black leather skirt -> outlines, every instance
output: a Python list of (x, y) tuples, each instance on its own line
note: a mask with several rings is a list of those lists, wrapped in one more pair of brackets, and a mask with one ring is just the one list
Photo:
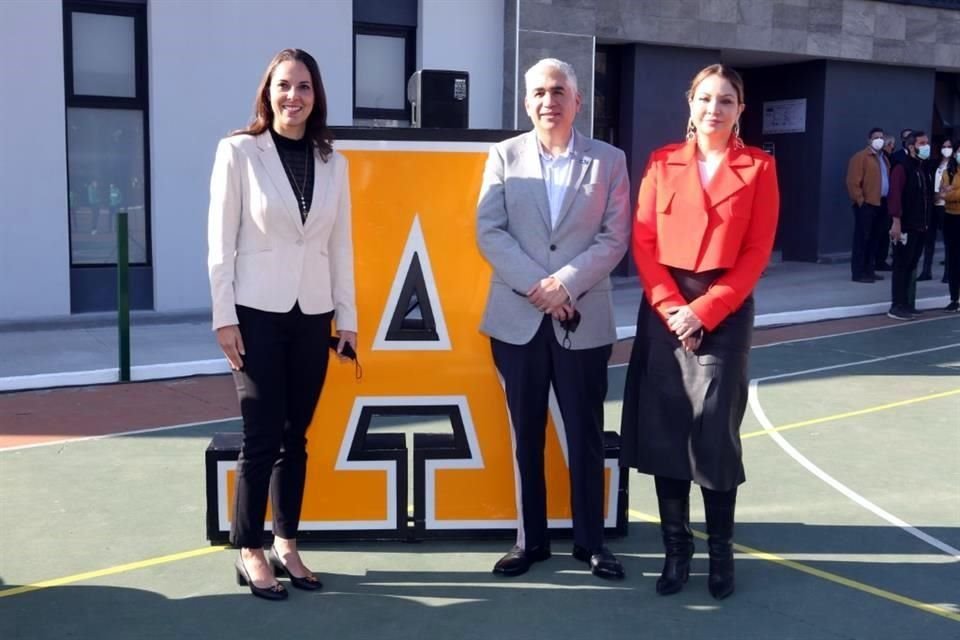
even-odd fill
[[(656, 311), (643, 299), (638, 313), (637, 330), (625, 383), (621, 429), (621, 465), (635, 468), (644, 473), (678, 479), (691, 480), (708, 489), (727, 492), (745, 481), (739, 432), (748, 398), (748, 363), (754, 316), (754, 304), (751, 296), (713, 331), (705, 332), (701, 345), (695, 353), (687, 353)], [(704, 293), (723, 271), (697, 273), (671, 268), (671, 273), (685, 299), (691, 301)]]

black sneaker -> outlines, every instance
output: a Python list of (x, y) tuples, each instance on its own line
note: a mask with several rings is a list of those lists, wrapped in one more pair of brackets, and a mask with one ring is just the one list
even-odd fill
[(918, 309), (915, 307), (909, 307), (907, 310), (910, 315), (914, 317), (922, 316), (923, 312), (923, 311)]
[(952, 301), (942, 310), (945, 312), (952, 313), (956, 313), (960, 312), (960, 302), (956, 301)]
[(909, 310), (902, 307), (891, 307), (887, 314), (886, 314), (889, 318), (902, 321), (912, 321), (914, 318), (914, 316), (910, 314)]

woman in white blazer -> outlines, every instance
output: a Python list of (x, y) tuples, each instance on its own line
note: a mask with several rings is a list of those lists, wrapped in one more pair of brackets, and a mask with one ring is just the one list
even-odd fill
[[(241, 550), (236, 562), (237, 581), (257, 596), (277, 601), (289, 595), (273, 574), (290, 576), (292, 586), (310, 590), (321, 588), (321, 582), (303, 565), (296, 544), (306, 467), (306, 433), (323, 386), (333, 321), (339, 336), (336, 353), (355, 351), (357, 322), (354, 287), (349, 188), (346, 159), (332, 149), (325, 94), (316, 60), (300, 49), (284, 49), (273, 58), (258, 88), (252, 125), (219, 141), (212, 175), (208, 233), (208, 264), (212, 298), (213, 328), (233, 371), (243, 419), (243, 443), (238, 462), (231, 542)], [(268, 494), (272, 504), (274, 542), (268, 554), (263, 551), (264, 523)]]

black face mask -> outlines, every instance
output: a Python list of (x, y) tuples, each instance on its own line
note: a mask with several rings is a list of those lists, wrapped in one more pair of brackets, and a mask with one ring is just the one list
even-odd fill
[(574, 333), (577, 329), (581, 320), (581, 315), (578, 309), (574, 309), (573, 314), (566, 319), (558, 322), (563, 330), (564, 328), (565, 334), (562, 342), (562, 346), (567, 349), (571, 349), (571, 342), (569, 336), (570, 333)]
[[(349, 343), (345, 342), (340, 354), (345, 357), (354, 361), (355, 365), (355, 376), (357, 380), (362, 379), (362, 367), (360, 364), (356, 353)], [(329, 348), (336, 353), (340, 338), (337, 336), (329, 336)]]

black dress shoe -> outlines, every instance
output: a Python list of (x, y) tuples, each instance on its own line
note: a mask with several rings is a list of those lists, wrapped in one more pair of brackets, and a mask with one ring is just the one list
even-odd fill
[(274, 582), (270, 587), (257, 587), (249, 576), (243, 561), (242, 557), (238, 556), (235, 563), (237, 584), (241, 586), (248, 586), (251, 592), (254, 596), (268, 600), (284, 600), (288, 598), (288, 593), (279, 582)]
[(882, 263), (882, 264), (875, 267), (875, 271), (892, 271), (892, 266), (886, 263)]
[(875, 283), (875, 277), (871, 276), (862, 276), (860, 277), (853, 277), (852, 280), (853, 282), (862, 283)]
[(932, 280), (932, 273), (928, 272), (922, 272), (917, 276), (916, 280), (919, 281), (928, 281)]
[(592, 574), (598, 577), (613, 579), (622, 579), (625, 575), (624, 569), (619, 561), (607, 547), (601, 545), (600, 549), (592, 553), (583, 547), (578, 545), (574, 545), (572, 554), (575, 559), (589, 564)]
[(268, 553), (268, 559), (274, 570), (274, 574), (278, 577), (289, 576), (291, 584), (296, 588), (309, 591), (318, 590), (322, 588), (322, 583), (316, 576), (311, 573), (306, 576), (300, 577), (294, 576), (282, 561), (280, 555), (273, 546)]
[(527, 572), (533, 563), (548, 560), (551, 556), (550, 546), (545, 545), (524, 549), (515, 545), (510, 551), (498, 560), (493, 569), (493, 574), (508, 577), (512, 577), (521, 575)]
[(873, 279), (875, 281), (880, 281), (885, 280), (883, 276), (877, 273), (874, 273), (867, 276)]

